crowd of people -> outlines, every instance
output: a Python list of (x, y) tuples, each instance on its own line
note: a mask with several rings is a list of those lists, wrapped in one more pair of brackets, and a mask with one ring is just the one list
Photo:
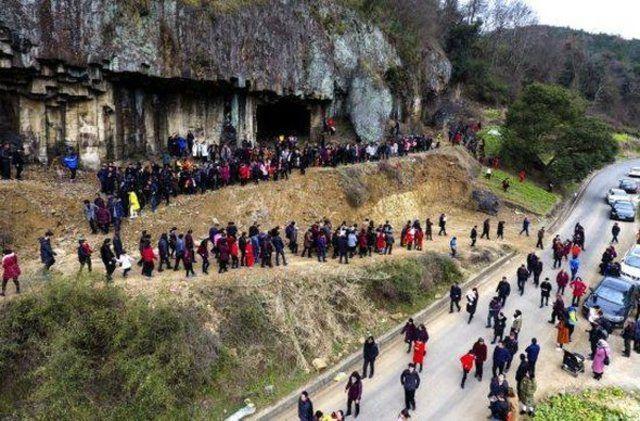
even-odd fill
[[(537, 389), (536, 368), (542, 347), (535, 336), (521, 349), (520, 341), (525, 325), (523, 311), (515, 309), (511, 318), (506, 316), (504, 309), (512, 291), (510, 282), (504, 276), (496, 286), (495, 293), (489, 301), (485, 328), (491, 329), (493, 350), (491, 354), (484, 337), (479, 337), (459, 359), (462, 373), (460, 387), (464, 389), (471, 370), (479, 383), (483, 380), (485, 363), (492, 362), (488, 398), (489, 419), (503, 421), (514, 419), (514, 414), (535, 416), (535, 393)], [(555, 300), (551, 306), (549, 323), (555, 325), (557, 349), (565, 352), (563, 362), (568, 358), (581, 359), (581, 355), (564, 350), (564, 345), (571, 342), (577, 325), (580, 306), (589, 287), (578, 275), (579, 266), (570, 262), (578, 260), (585, 247), (585, 232), (581, 224), (576, 224), (572, 238), (563, 241), (556, 235), (550, 249), (554, 260), (555, 280)], [(420, 377), (427, 353), (427, 344), (430, 338), (424, 323), (417, 326), (413, 319), (408, 319), (401, 331), (411, 357), (407, 368), (402, 371), (400, 381), (404, 394), (404, 406), (397, 420), (408, 420), (416, 406), (415, 395), (420, 385)], [(611, 322), (606, 318), (601, 308), (595, 306), (589, 310), (587, 337), (590, 348), (586, 354), (591, 363), (592, 378), (600, 381), (613, 358), (609, 343), (613, 329)], [(365, 342), (363, 348), (363, 373), (353, 372), (346, 385), (347, 399), (347, 415), (352, 414), (351, 403), (356, 403), (354, 415), (358, 417), (363, 395), (363, 380), (373, 377), (375, 362), (381, 351), (371, 335)], [(524, 294), (526, 284), (530, 281), (540, 294), (540, 309), (547, 308), (554, 289), (549, 276), (541, 280), (544, 265), (535, 252), (531, 252), (517, 271), (516, 278), (520, 295)], [(449, 313), (461, 312), (463, 295), (466, 300), (467, 323), (471, 323), (476, 312), (479, 298), (478, 288), (472, 288), (465, 296), (459, 283), (454, 283), (449, 290)], [(630, 358), (632, 350), (640, 354), (640, 294), (636, 298), (636, 315), (623, 326), (622, 335), (624, 346), (623, 355)], [(333, 420), (345, 416), (343, 411), (333, 412), (331, 417), (323, 416), (321, 411), (312, 412), (312, 402), (305, 391), (299, 400), (298, 415), (301, 421)], [(605, 272), (610, 270), (617, 255), (614, 247), (610, 244), (603, 254), (601, 270)], [(511, 385), (506, 376), (515, 365), (515, 384)], [(620, 232), (617, 224), (612, 231), (614, 243)], [(570, 303), (565, 304), (565, 291), (568, 286)], [(571, 274), (564, 270), (565, 263)]]

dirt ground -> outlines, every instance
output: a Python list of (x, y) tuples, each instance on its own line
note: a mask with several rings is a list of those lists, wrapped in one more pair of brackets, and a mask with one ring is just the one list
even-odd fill
[[(122, 231), (125, 247), (133, 257), (137, 257), (137, 241), (143, 229), (153, 234), (155, 242), (159, 234), (175, 225), (182, 230), (193, 228), (196, 240), (205, 238), (215, 219), (222, 225), (234, 220), (242, 230), (257, 221), (265, 229), (278, 225), (283, 227), (291, 220), (296, 220), (301, 232), (310, 224), (328, 217), (336, 225), (343, 221), (365, 224), (368, 217), (379, 223), (389, 219), (398, 232), (406, 220), (420, 219), (423, 225), (427, 216), (436, 222), (440, 212), (448, 214), (448, 232), (459, 237), (459, 250), (463, 255), (469, 251), (469, 232), (473, 225), (481, 226), (487, 215), (477, 212), (471, 197), (477, 171), (476, 162), (460, 149), (444, 148), (438, 151), (390, 160), (386, 163), (370, 163), (335, 168), (311, 168), (304, 177), (297, 172), (288, 180), (244, 186), (234, 186), (202, 195), (179, 196), (168, 206), (161, 205), (155, 215), (147, 211), (138, 219), (124, 222)], [(26, 172), (26, 181), (0, 182), (0, 191), (5, 199), (0, 204), (0, 231), (19, 254), (25, 274), (23, 282), (28, 290), (30, 281), (39, 279), (40, 269), (37, 239), (49, 228), (56, 234), (52, 245), (58, 254), (55, 270), (68, 274), (74, 273), (78, 267), (75, 250), (78, 238), (82, 236), (97, 250), (104, 236), (91, 235), (82, 215), (82, 199), (94, 199), (100, 186), (92, 173), (82, 173), (76, 183), (59, 180), (55, 174), (35, 167)], [(287, 275), (308, 275), (349, 271), (333, 261), (320, 265), (316, 260), (289, 256), (289, 266), (270, 269), (257, 268), (233, 270), (223, 276), (215, 273), (213, 261), (210, 275), (186, 279), (183, 272), (154, 273), (153, 281), (143, 280), (136, 269), (126, 281), (127, 289), (155, 292), (162, 284), (174, 290), (180, 286), (214, 282), (221, 285), (245, 282), (253, 278), (272, 279)], [(499, 215), (491, 218), (493, 236), (498, 220), (506, 220), (506, 240), (499, 243), (525, 251), (534, 245), (535, 239), (517, 236), (525, 213), (513, 207), (503, 206)], [(447, 251), (449, 238), (435, 236), (433, 242), (425, 242), (425, 251)], [(353, 259), (350, 266), (354, 267), (390, 257), (377, 256), (372, 259)], [(103, 272), (97, 251), (94, 255), (94, 271)], [(478, 240), (481, 246), (496, 247), (496, 240)], [(532, 233), (536, 230), (537, 217), (530, 215), (533, 220)], [(398, 248), (395, 255), (400, 256), (407, 252)], [(116, 283), (124, 283), (117, 271)]]

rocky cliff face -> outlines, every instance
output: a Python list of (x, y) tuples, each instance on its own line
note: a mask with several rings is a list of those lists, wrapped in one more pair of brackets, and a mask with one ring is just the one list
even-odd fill
[[(358, 135), (365, 140), (378, 140), (393, 109), (393, 94), (384, 78), (388, 71), (402, 65), (395, 49), (380, 30), (362, 21), (356, 13), (327, 0), (39, 0), (4, 0), (0, 13), (0, 91), (18, 93), (20, 99), (4, 97), (5, 108), (12, 109), (20, 133), (44, 155), (52, 143), (65, 141), (90, 150), (92, 157), (83, 161), (95, 163), (106, 156), (120, 157), (136, 152), (154, 152), (161, 148), (169, 132), (195, 130), (206, 142), (218, 142), (223, 121), (230, 121), (243, 139), (257, 140), (256, 107), (279, 98), (295, 98), (310, 110), (312, 130), (318, 128), (325, 114), (342, 115), (350, 118)], [(424, 68), (429, 83), (421, 90), (438, 93), (447, 85), (451, 66), (443, 55), (435, 53)]]

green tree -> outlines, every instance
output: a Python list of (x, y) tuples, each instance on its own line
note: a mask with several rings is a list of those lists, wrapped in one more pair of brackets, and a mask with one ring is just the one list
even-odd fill
[(528, 86), (510, 108), (507, 114), (505, 137), (502, 151), (505, 159), (514, 167), (529, 170), (542, 170), (547, 179), (557, 184), (580, 180), (591, 171), (615, 159), (617, 151), (617, 145), (613, 138), (611, 129), (604, 123), (598, 119), (586, 116), (586, 102), (571, 91), (559, 86), (535, 83)]

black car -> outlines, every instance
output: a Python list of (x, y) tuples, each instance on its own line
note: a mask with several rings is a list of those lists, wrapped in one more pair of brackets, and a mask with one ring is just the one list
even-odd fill
[(638, 183), (636, 181), (629, 179), (622, 179), (620, 180), (619, 181), (619, 188), (625, 191), (626, 193), (631, 194), (637, 194), (639, 191)]
[(615, 327), (622, 327), (633, 308), (635, 295), (637, 291), (635, 284), (629, 281), (622, 279), (610, 277), (605, 277), (590, 293), (585, 300), (582, 307), (583, 314), (587, 317), (591, 308), (597, 306), (604, 312), (604, 318), (610, 322)]
[(623, 201), (615, 201), (611, 206), (610, 219), (614, 220), (627, 221), (635, 221), (636, 212), (635, 208), (631, 202)]

